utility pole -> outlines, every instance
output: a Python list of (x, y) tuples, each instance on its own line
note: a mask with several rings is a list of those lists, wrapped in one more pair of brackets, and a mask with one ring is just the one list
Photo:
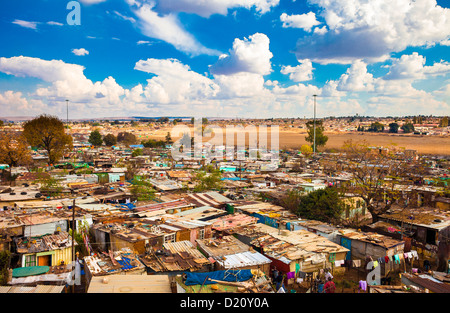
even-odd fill
[(313, 152), (315, 155), (316, 151), (316, 99), (317, 95), (313, 95), (314, 99), (314, 121), (313, 119), (314, 136), (313, 141), (314, 139), (313, 148)]
[[(72, 266), (73, 274), (74, 276), (76, 275), (75, 270), (75, 248), (74, 244), (75, 230), (75, 199), (73, 199), (72, 212)], [(73, 277), (72, 276), (73, 281), (72, 288), (72, 293), (74, 293), (74, 292), (76, 277)]]
[(66, 111), (67, 115), (66, 119), (67, 125), (69, 124), (69, 120), (68, 115), (69, 114), (68, 111), (68, 106), (69, 100), (68, 99), (64, 100), (66, 101)]

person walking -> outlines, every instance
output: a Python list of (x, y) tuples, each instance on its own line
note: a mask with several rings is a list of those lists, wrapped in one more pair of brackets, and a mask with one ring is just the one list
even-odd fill
[(325, 293), (335, 293), (335, 288), (336, 290), (335, 284), (332, 279), (333, 278), (329, 277), (327, 282), (325, 283), (324, 288)]

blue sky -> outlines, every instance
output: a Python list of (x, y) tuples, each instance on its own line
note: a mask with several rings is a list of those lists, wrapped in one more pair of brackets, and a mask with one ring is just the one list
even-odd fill
[(78, 0), (80, 25), (68, 25), (67, 16), (73, 10), (66, 5), (71, 1), (53, 0), (0, 1), (0, 116), (32, 116), (45, 113), (66, 117), (65, 100), (69, 98), (71, 118), (87, 118), (133, 116), (146, 116), (301, 117), (313, 115), (313, 95), (317, 94), (317, 113), (319, 117), (359, 115), (383, 116), (426, 115), (450, 115), (450, 12), (448, 1), (422, 0), (176, 0)]

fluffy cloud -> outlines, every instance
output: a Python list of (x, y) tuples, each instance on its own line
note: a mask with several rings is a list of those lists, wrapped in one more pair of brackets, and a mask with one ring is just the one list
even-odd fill
[(319, 35), (323, 35), (328, 32), (327, 26), (324, 26), (320, 28), (318, 27), (316, 27), (313, 32), (315, 34)]
[(135, 64), (135, 69), (141, 71), (157, 75), (147, 81), (148, 83), (144, 90), (145, 97), (153, 102), (160, 103), (179, 103), (185, 101), (203, 99), (215, 96), (219, 89), (218, 85), (208, 78), (195, 72), (190, 70), (189, 66), (183, 64), (177, 60), (173, 59), (149, 59), (145, 60), (141, 60)]
[(19, 116), (37, 114), (42, 113), (46, 106), (41, 100), (32, 99), (30, 101), (23, 97), (22, 92), (16, 92), (9, 90), (3, 93), (0, 93), (0, 106), (2, 109), (2, 116)]
[(298, 60), (301, 64), (295, 67), (287, 66), (283, 66), (281, 70), (281, 73), (289, 76), (290, 79), (295, 82), (310, 81), (313, 77), (313, 71), (314, 69), (310, 60)]
[(438, 63), (435, 63), (431, 66), (425, 66), (426, 60), (422, 55), (419, 55), (416, 51), (410, 55), (402, 55), (400, 59), (394, 59), (391, 67), (389, 73), (385, 77), (385, 79), (390, 80), (404, 79), (411, 80), (425, 79), (428, 76), (433, 76), (444, 75), (450, 72), (450, 63), (442, 61)]
[(243, 73), (239, 73), (231, 75), (214, 75), (215, 81), (220, 87), (220, 92), (217, 96), (224, 99), (232, 99), (236, 97), (254, 97), (262, 95), (266, 91), (264, 87), (264, 79), (260, 74), (241, 72)]
[(433, 93), (436, 94), (440, 96), (444, 96), (449, 98), (450, 100), (450, 82), (448, 81), (447, 80), (447, 84), (438, 90), (437, 90)]
[(356, 59), (362, 59), (368, 62), (375, 62), (388, 59), (390, 53), (402, 51), (407, 47), (432, 45), (448, 39), (450, 32), (450, 10), (437, 5), (435, 0), (383, 0), (373, 1), (351, 0), (309, 0), (309, 3), (320, 7), (320, 14), (325, 21), (329, 31), (325, 34), (315, 33), (298, 41), (296, 50), (297, 58), (302, 59), (308, 58), (313, 61), (325, 64), (330, 63), (351, 63)]
[(351, 66), (347, 71), (347, 72), (340, 77), (339, 82), (337, 88), (340, 91), (349, 91), (354, 92), (365, 91), (369, 91), (373, 90), (373, 75), (367, 72), (367, 68), (365, 63), (360, 60), (356, 60)]
[[(20, 56), (9, 58), (0, 58), (0, 71), (10, 75), (21, 77), (34, 77), (42, 80), (48, 83), (48, 86), (39, 85), (35, 92), (29, 95), (37, 99), (44, 100), (50, 105), (57, 105), (66, 99), (70, 99), (71, 103), (86, 104), (83, 108), (85, 109), (90, 106), (107, 108), (108, 106), (120, 104), (121, 98), (125, 93), (124, 88), (117, 84), (113, 78), (109, 77), (102, 81), (93, 82), (85, 77), (84, 72), (84, 67), (79, 65), (66, 63), (60, 60), (44, 60), (37, 58)], [(79, 112), (83, 112), (80, 108)]]
[(216, 63), (210, 67), (210, 71), (215, 75), (230, 75), (243, 72), (252, 73), (262, 75), (266, 75), (272, 73), (271, 64), (271, 59), (273, 56), (269, 48), (270, 40), (265, 34), (259, 33), (254, 33), (256, 34), (242, 40), (237, 38), (234, 40), (232, 49), (229, 51), (229, 55), (222, 55)]
[(414, 115), (418, 112), (432, 112), (433, 115), (448, 115), (450, 108), (448, 102), (438, 100), (430, 96), (430, 94), (424, 91), (412, 90), (411, 94), (407, 93), (411, 90), (409, 90), (400, 97), (396, 98), (389, 96), (381, 95), (370, 98), (367, 102), (366, 112), (371, 115), (378, 116), (384, 116), (388, 115), (395, 116)]
[(41, 79), (47, 82), (64, 81), (69, 81), (75, 78), (77, 79), (84, 76), (83, 72), (85, 67), (79, 65), (66, 63), (60, 60), (53, 60), (49, 61), (36, 58), (21, 56), (16, 57), (7, 58), (1, 57), (0, 60), (0, 71), (10, 75), (13, 75), (19, 77), (33, 77)]
[[(405, 55), (398, 59), (393, 59), (386, 77), (374, 78), (367, 68), (367, 64), (361, 60), (357, 60), (336, 80), (330, 80), (321, 87), (311, 84), (297, 83), (311, 78), (313, 68), (311, 60), (299, 60), (300, 65), (293, 67), (283, 67), (281, 71), (297, 84), (283, 86), (276, 80), (265, 80), (263, 74), (270, 72), (270, 57), (260, 64), (262, 58), (260, 53), (246, 51), (256, 39), (238, 40), (238, 44), (231, 49), (229, 57), (237, 58), (242, 61), (238, 67), (246, 71), (228, 71), (220, 74), (214, 73), (211, 77), (206, 74), (199, 74), (186, 65), (175, 59), (147, 59), (138, 61), (135, 65), (135, 69), (149, 74), (149, 78), (143, 83), (127, 89), (119, 85), (113, 77), (108, 77), (101, 81), (92, 81), (84, 75), (84, 66), (66, 63), (60, 60), (45, 60), (23, 56), (8, 58), (0, 58), (0, 72), (19, 77), (34, 77), (42, 80), (35, 90), (26, 95), (19, 92), (9, 91), (0, 94), (0, 107), (10, 115), (20, 115), (24, 112), (38, 113), (49, 112), (65, 116), (65, 99), (69, 99), (72, 113), (78, 117), (96, 116), (147, 115), (150, 109), (153, 114), (198, 116), (204, 115), (276, 117), (277, 116), (312, 116), (312, 95), (318, 95), (318, 116), (335, 116), (352, 115), (356, 113), (372, 115), (384, 114), (399, 115), (412, 115), (425, 110), (432, 110), (433, 115), (448, 112), (449, 84), (433, 92), (427, 92), (414, 86), (414, 82), (424, 76), (439, 75), (449, 72), (449, 63), (439, 62), (429, 66), (425, 66), (424, 58), (417, 54)], [(256, 44), (253, 49), (262, 52)], [(270, 52), (267, 47), (261, 50)], [(229, 63), (236, 67), (238, 63)]]
[(316, 16), (314, 12), (309, 12), (309, 13), (298, 15), (288, 15), (284, 12), (280, 17), (280, 19), (283, 23), (283, 27), (286, 28), (300, 28), (308, 32), (310, 32), (314, 26), (320, 25), (321, 24), (318, 20), (317, 22)]
[(82, 56), (90, 54), (89, 53), (89, 51), (83, 48), (79, 48), (81, 49), (72, 49), (72, 53), (78, 56)]

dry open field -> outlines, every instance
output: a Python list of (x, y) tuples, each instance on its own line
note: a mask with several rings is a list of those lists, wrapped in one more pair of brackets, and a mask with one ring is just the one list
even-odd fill
[[(450, 137), (407, 135), (400, 135), (357, 133), (325, 133), (329, 138), (325, 148), (332, 149), (338, 149), (342, 147), (345, 141), (350, 140), (356, 141), (365, 140), (370, 144), (376, 146), (387, 146), (395, 144), (399, 147), (403, 147), (406, 149), (412, 149), (416, 150), (421, 154), (427, 154), (450, 155)], [(304, 134), (289, 132), (280, 132), (280, 148), (294, 148), (306, 143)]]
[[(406, 149), (412, 149), (417, 150), (419, 154), (450, 155), (450, 137), (436, 136), (405, 135), (401, 134), (396, 134), (350, 133), (329, 133), (325, 133), (329, 138), (324, 149), (340, 149), (343, 145), (345, 141), (350, 140), (356, 141), (365, 140), (370, 144), (376, 146), (389, 146), (393, 144)], [(306, 135), (304, 130), (294, 130), (280, 129), (279, 134), (279, 146), (282, 150), (291, 148), (296, 149), (307, 143), (305, 140)], [(149, 134), (148, 138), (163, 139), (167, 133), (171, 128), (160, 129)], [(270, 145), (270, 134), (267, 141)], [(175, 137), (174, 140), (179, 139)]]

